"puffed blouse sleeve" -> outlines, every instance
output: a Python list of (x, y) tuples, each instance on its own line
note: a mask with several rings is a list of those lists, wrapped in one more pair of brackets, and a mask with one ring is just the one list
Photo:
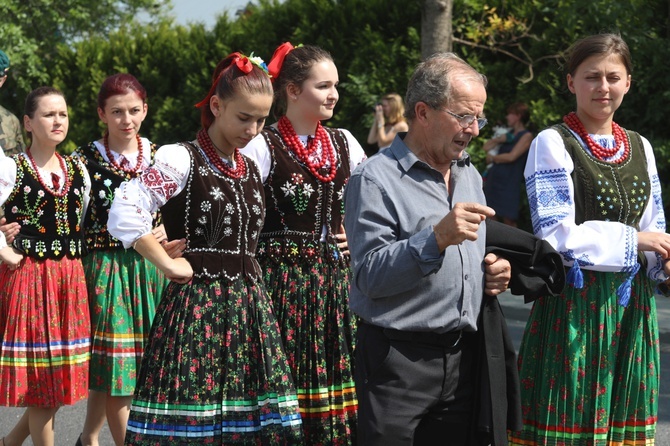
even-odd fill
[(574, 187), (571, 175), (574, 168), (573, 160), (565, 149), (563, 140), (556, 130), (548, 129), (543, 131), (532, 141), (524, 173), (534, 233), (539, 237), (548, 241), (563, 257), (564, 264), (570, 266), (577, 260), (580, 268), (604, 272), (630, 271), (638, 265), (637, 245), (637, 230), (620, 222), (590, 220), (577, 225), (575, 217)]
[(252, 159), (257, 165), (259, 169), (263, 183), (266, 181), (271, 169), (271, 156), (270, 149), (267, 143), (263, 132), (261, 132), (250, 141), (245, 147), (240, 149), (241, 153)]
[[(662, 197), (662, 193), (660, 179), (658, 173), (652, 146), (646, 138), (641, 137), (647, 162), (647, 167), (651, 184), (651, 197), (643, 214), (640, 223), (640, 231), (659, 232), (663, 233), (666, 229), (666, 222)], [(659, 253), (649, 251), (645, 251), (644, 254), (646, 258), (648, 274), (651, 279), (659, 281), (666, 281), (668, 277), (663, 270), (664, 260)]]
[(350, 131), (345, 129), (341, 129), (344, 135), (347, 140), (349, 147), (349, 156), (350, 172), (353, 172), (355, 168), (367, 158), (367, 156), (363, 148)]
[(187, 149), (179, 144), (171, 144), (160, 147), (156, 152), (153, 164), (145, 170), (137, 177), (131, 180), (123, 182), (115, 192), (114, 200), (109, 213), (108, 229), (111, 234), (122, 242), (125, 248), (131, 247), (140, 238), (150, 233), (152, 229), (153, 214), (172, 197), (180, 193), (186, 185), (190, 168), (190, 156)]
[[(5, 155), (0, 156), (0, 204), (4, 205), (16, 183), (16, 173), (17, 167), (13, 158), (5, 156)], [(0, 249), (6, 247), (7, 243), (4, 234), (0, 230)]]

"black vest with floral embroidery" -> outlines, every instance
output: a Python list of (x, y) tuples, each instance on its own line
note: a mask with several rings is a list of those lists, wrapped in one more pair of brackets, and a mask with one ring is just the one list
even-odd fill
[(255, 253), (265, 214), (265, 205), (260, 174), (255, 163), (245, 156), (246, 173), (241, 179), (234, 179), (213, 169), (202, 150), (190, 143), (181, 143), (190, 152), (190, 169), (185, 187), (180, 193), (170, 199), (161, 209), (162, 215), (170, 215), (163, 222), (170, 240), (186, 238), (187, 247), (183, 255), (193, 267), (195, 277), (209, 279), (225, 278), (231, 280), (244, 276), (256, 281), (261, 277), (261, 270), (255, 258)]
[(70, 258), (80, 258), (84, 253), (83, 232), (81, 226), (85, 189), (84, 174), (81, 163), (74, 161), (72, 157), (64, 157), (68, 179), (71, 183), (68, 192), (62, 197), (55, 196), (40, 183), (38, 175), (25, 154), (18, 154), (13, 157), (17, 166), (16, 184), (4, 205), (7, 222), (19, 222), (21, 232), (15, 237), (12, 246), (25, 255), (38, 259), (57, 259), (66, 256)]
[(262, 231), (259, 249), (259, 256), (268, 256), (278, 259), (311, 259), (322, 254), (322, 247), (320, 242), (323, 225), (327, 228), (326, 244), (329, 252), (324, 255), (335, 261), (341, 260), (334, 235), (339, 233), (343, 220), (344, 207), (343, 202), (344, 188), (350, 176), (348, 141), (341, 130), (326, 128), (336, 152), (337, 171), (334, 179), (327, 183), (321, 181), (314, 176), (306, 165), (299, 161), (285, 143), (277, 129), (268, 127), (261, 132), (270, 150), (272, 162), (269, 175), (264, 185), (267, 208), (266, 220)]
[[(86, 245), (89, 251), (95, 250), (124, 249), (122, 243), (111, 235), (107, 230), (107, 226), (109, 211), (114, 198), (114, 193), (121, 183), (136, 176), (119, 169), (113, 164), (105, 160), (96, 146), (92, 141), (89, 145), (77, 148), (76, 154), (80, 156), (87, 168), (91, 181), (91, 197), (84, 221), (84, 229)], [(156, 144), (151, 144), (151, 161), (155, 155)], [(160, 224), (160, 213), (154, 221), (154, 226)]]

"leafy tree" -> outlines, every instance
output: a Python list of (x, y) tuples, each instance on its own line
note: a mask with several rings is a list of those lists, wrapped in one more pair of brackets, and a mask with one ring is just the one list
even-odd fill
[(101, 137), (103, 126), (97, 115), (97, 93), (102, 82), (107, 76), (119, 72), (127, 72), (134, 75), (147, 90), (149, 113), (140, 132), (159, 145), (193, 138), (200, 125), (200, 112), (193, 106), (205, 96), (211, 86), (211, 74), (219, 60), (231, 51), (222, 41), (213, 39), (210, 32), (206, 31), (202, 25), (174, 26), (168, 19), (155, 24), (124, 26), (107, 36), (98, 36), (62, 49), (59, 55), (61, 60), (54, 74), (55, 82), (62, 85), (72, 106), (71, 121), (77, 125), (72, 126), (68, 139), (75, 142), (68, 145), (67, 152), (77, 145)]
[(8, 107), (17, 111), (23, 109), (19, 99), (39, 85), (52, 84), (52, 71), (59, 62), (56, 57), (59, 53), (59, 47), (87, 39), (96, 35), (105, 35), (122, 24), (132, 20), (139, 11), (149, 11), (154, 16), (166, 13), (170, 7), (170, 1), (142, 0), (0, 0), (0, 40), (3, 49), (10, 57), (12, 64), (10, 81), (1, 91), (0, 101)]

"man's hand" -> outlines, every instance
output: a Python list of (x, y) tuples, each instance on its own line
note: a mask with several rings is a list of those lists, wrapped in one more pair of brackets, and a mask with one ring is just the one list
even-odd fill
[(485, 288), (484, 292), (488, 295), (495, 296), (507, 290), (508, 288), (511, 277), (511, 265), (509, 261), (492, 253), (488, 253), (484, 259), (485, 269)]
[(337, 245), (341, 252), (343, 256), (349, 256), (350, 254), (349, 250), (348, 249), (348, 243), (347, 238), (344, 227), (342, 224), (340, 228), (341, 233), (334, 235), (337, 240)]
[(466, 240), (472, 241), (477, 240), (477, 233), (479, 226), (486, 218), (490, 218), (495, 215), (495, 211), (490, 207), (476, 203), (456, 203), (450, 212), (436, 225), (433, 228), (440, 252), (441, 252), (449, 246), (458, 244)]

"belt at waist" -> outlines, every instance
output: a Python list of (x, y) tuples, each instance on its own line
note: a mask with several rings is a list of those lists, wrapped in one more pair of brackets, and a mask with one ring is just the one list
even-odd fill
[(382, 331), (387, 338), (393, 340), (425, 344), (442, 347), (452, 348), (457, 346), (463, 337), (469, 334), (462, 331), (462, 330), (443, 333), (398, 330), (390, 328), (385, 328), (365, 323), (370, 327)]

